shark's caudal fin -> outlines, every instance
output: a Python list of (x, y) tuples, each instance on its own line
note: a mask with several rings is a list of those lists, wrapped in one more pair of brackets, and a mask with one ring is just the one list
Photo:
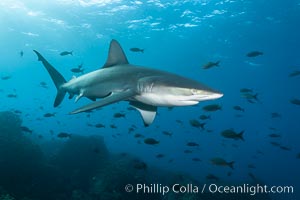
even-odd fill
[(116, 65), (128, 64), (128, 61), (124, 52), (122, 48), (118, 42), (117, 41), (113, 39), (110, 44), (109, 52), (108, 55), (107, 60), (103, 67), (103, 68), (107, 68)]
[(54, 106), (55, 107), (57, 107), (62, 101), (63, 100), (66, 93), (66, 91), (61, 88), (63, 87), (61, 87), (66, 81), (62, 75), (44, 58), (40, 53), (35, 50), (33, 50), (37, 55), (38, 57), (38, 61), (41, 61), (51, 77), (57, 89), (57, 95), (55, 99)]

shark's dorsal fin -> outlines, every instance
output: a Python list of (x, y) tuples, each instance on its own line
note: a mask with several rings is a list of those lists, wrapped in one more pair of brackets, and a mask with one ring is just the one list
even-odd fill
[(117, 65), (128, 64), (128, 61), (124, 52), (122, 48), (119, 43), (115, 40), (113, 39), (110, 44), (110, 46), (108, 55), (107, 60), (103, 67), (104, 68), (113, 67), (111, 66)]

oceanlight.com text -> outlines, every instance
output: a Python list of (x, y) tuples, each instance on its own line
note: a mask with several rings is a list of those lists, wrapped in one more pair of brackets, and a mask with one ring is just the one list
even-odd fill
[(208, 190), (210, 193), (214, 193), (237, 194), (248, 194), (254, 196), (252, 195), (261, 194), (269, 194), (267, 193), (276, 194), (282, 194), (280, 193), (287, 194), (292, 194), (294, 191), (294, 187), (292, 186), (271, 186), (256, 184), (257, 185), (252, 185), (246, 184), (234, 186), (225, 186), (214, 184), (209, 184), (208, 186)]
[(137, 185), (128, 184), (124, 187), (126, 192), (134, 192), (138, 194), (160, 194), (165, 195), (171, 192), (177, 194), (181, 193), (181, 194), (185, 193), (196, 194), (210, 193), (215, 194), (213, 193), (228, 194), (247, 194), (253, 196), (257, 194), (291, 194), (295, 191), (293, 186), (272, 186), (256, 184), (256, 185), (243, 184), (241, 185), (235, 185), (227, 186), (229, 185), (207, 184), (199, 185), (191, 184), (187, 184), (183, 185), (179, 184), (168, 185), (158, 184), (154, 184), (135, 184)]

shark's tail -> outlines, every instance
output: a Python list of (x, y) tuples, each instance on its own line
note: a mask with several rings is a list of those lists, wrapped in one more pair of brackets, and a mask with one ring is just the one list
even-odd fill
[(63, 100), (66, 93), (66, 90), (65, 90), (61, 87), (66, 81), (62, 75), (44, 58), (40, 53), (35, 50), (32, 50), (37, 54), (38, 58), (38, 61), (41, 61), (51, 77), (57, 89), (57, 93), (54, 104), (54, 107), (57, 107), (62, 101)]

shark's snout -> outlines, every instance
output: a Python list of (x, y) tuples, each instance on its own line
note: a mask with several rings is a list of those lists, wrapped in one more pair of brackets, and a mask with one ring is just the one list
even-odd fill
[(211, 99), (217, 99), (223, 97), (224, 94), (219, 92), (215, 93), (214, 93), (211, 95)]

